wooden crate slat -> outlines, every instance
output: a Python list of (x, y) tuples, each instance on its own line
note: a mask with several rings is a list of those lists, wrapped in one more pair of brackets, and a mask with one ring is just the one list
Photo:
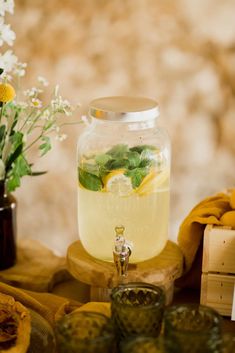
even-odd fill
[(232, 308), (233, 295), (235, 280), (235, 276), (229, 275), (215, 274), (207, 273), (209, 274), (202, 273), (201, 292), (201, 304), (207, 305), (212, 307), (217, 310), (220, 314), (230, 316)]
[(235, 275), (235, 230), (230, 229), (226, 228), (207, 226), (204, 233), (203, 257), (202, 272), (209, 272), (234, 273)]

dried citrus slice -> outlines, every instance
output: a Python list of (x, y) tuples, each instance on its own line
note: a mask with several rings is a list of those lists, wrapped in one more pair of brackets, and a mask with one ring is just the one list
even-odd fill
[(105, 188), (105, 191), (121, 196), (126, 196), (130, 195), (133, 191), (132, 183), (130, 178), (124, 175), (124, 170), (118, 169), (120, 170), (115, 170), (109, 173), (103, 180)]
[(136, 191), (138, 194), (142, 196), (156, 191), (161, 188), (168, 187), (169, 181), (169, 169), (165, 169), (164, 171), (158, 172), (154, 170), (151, 171), (143, 180), (139, 187)]

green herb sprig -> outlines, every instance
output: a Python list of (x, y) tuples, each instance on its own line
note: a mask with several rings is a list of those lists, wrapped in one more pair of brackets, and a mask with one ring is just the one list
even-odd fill
[(103, 180), (106, 175), (115, 170), (120, 169), (124, 169), (124, 175), (130, 178), (133, 189), (138, 188), (146, 175), (149, 173), (150, 169), (156, 165), (155, 157), (157, 150), (156, 146), (148, 145), (140, 145), (129, 148), (127, 144), (117, 144), (106, 152), (92, 157), (87, 157), (85, 162), (80, 165), (78, 169), (79, 181), (84, 188), (94, 191), (101, 191), (104, 186)]

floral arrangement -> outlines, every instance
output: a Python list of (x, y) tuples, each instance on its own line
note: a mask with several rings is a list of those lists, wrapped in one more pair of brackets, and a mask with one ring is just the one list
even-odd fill
[[(66, 135), (61, 130), (62, 126), (74, 123), (70, 122), (63, 123), (60, 119), (61, 115), (71, 116), (74, 109), (68, 101), (63, 99), (59, 93), (59, 86), (57, 85), (53, 90), (51, 100), (44, 104), (40, 98), (49, 81), (39, 75), (37, 86), (31, 88), (24, 91), (20, 90), (21, 84), (21, 79), (25, 75), (27, 64), (19, 62), (17, 57), (12, 50), (7, 49), (4, 53), (0, 53), (0, 181), (4, 182), (8, 191), (13, 191), (20, 186), (21, 178), (26, 175), (39, 175), (46, 172), (33, 172), (33, 165), (29, 160), (29, 151), (34, 145), (39, 151), (39, 155), (44, 156), (51, 148), (51, 137), (55, 134), (55, 138), (61, 141), (65, 139)], [(5, 13), (13, 14), (14, 10), (14, 0), (0, 0), (0, 47), (12, 46), (16, 37), (9, 24), (5, 24)]]

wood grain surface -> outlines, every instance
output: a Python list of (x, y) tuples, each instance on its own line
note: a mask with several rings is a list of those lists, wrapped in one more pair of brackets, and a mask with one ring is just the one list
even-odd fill
[(0, 271), (0, 281), (16, 287), (30, 290), (38, 292), (50, 292), (56, 284), (72, 278), (66, 268), (66, 262), (65, 258), (56, 256), (53, 252), (44, 246), (39, 242), (35, 240), (26, 238), (22, 238), (19, 242), (17, 252), (17, 261), (16, 265), (6, 270)]

